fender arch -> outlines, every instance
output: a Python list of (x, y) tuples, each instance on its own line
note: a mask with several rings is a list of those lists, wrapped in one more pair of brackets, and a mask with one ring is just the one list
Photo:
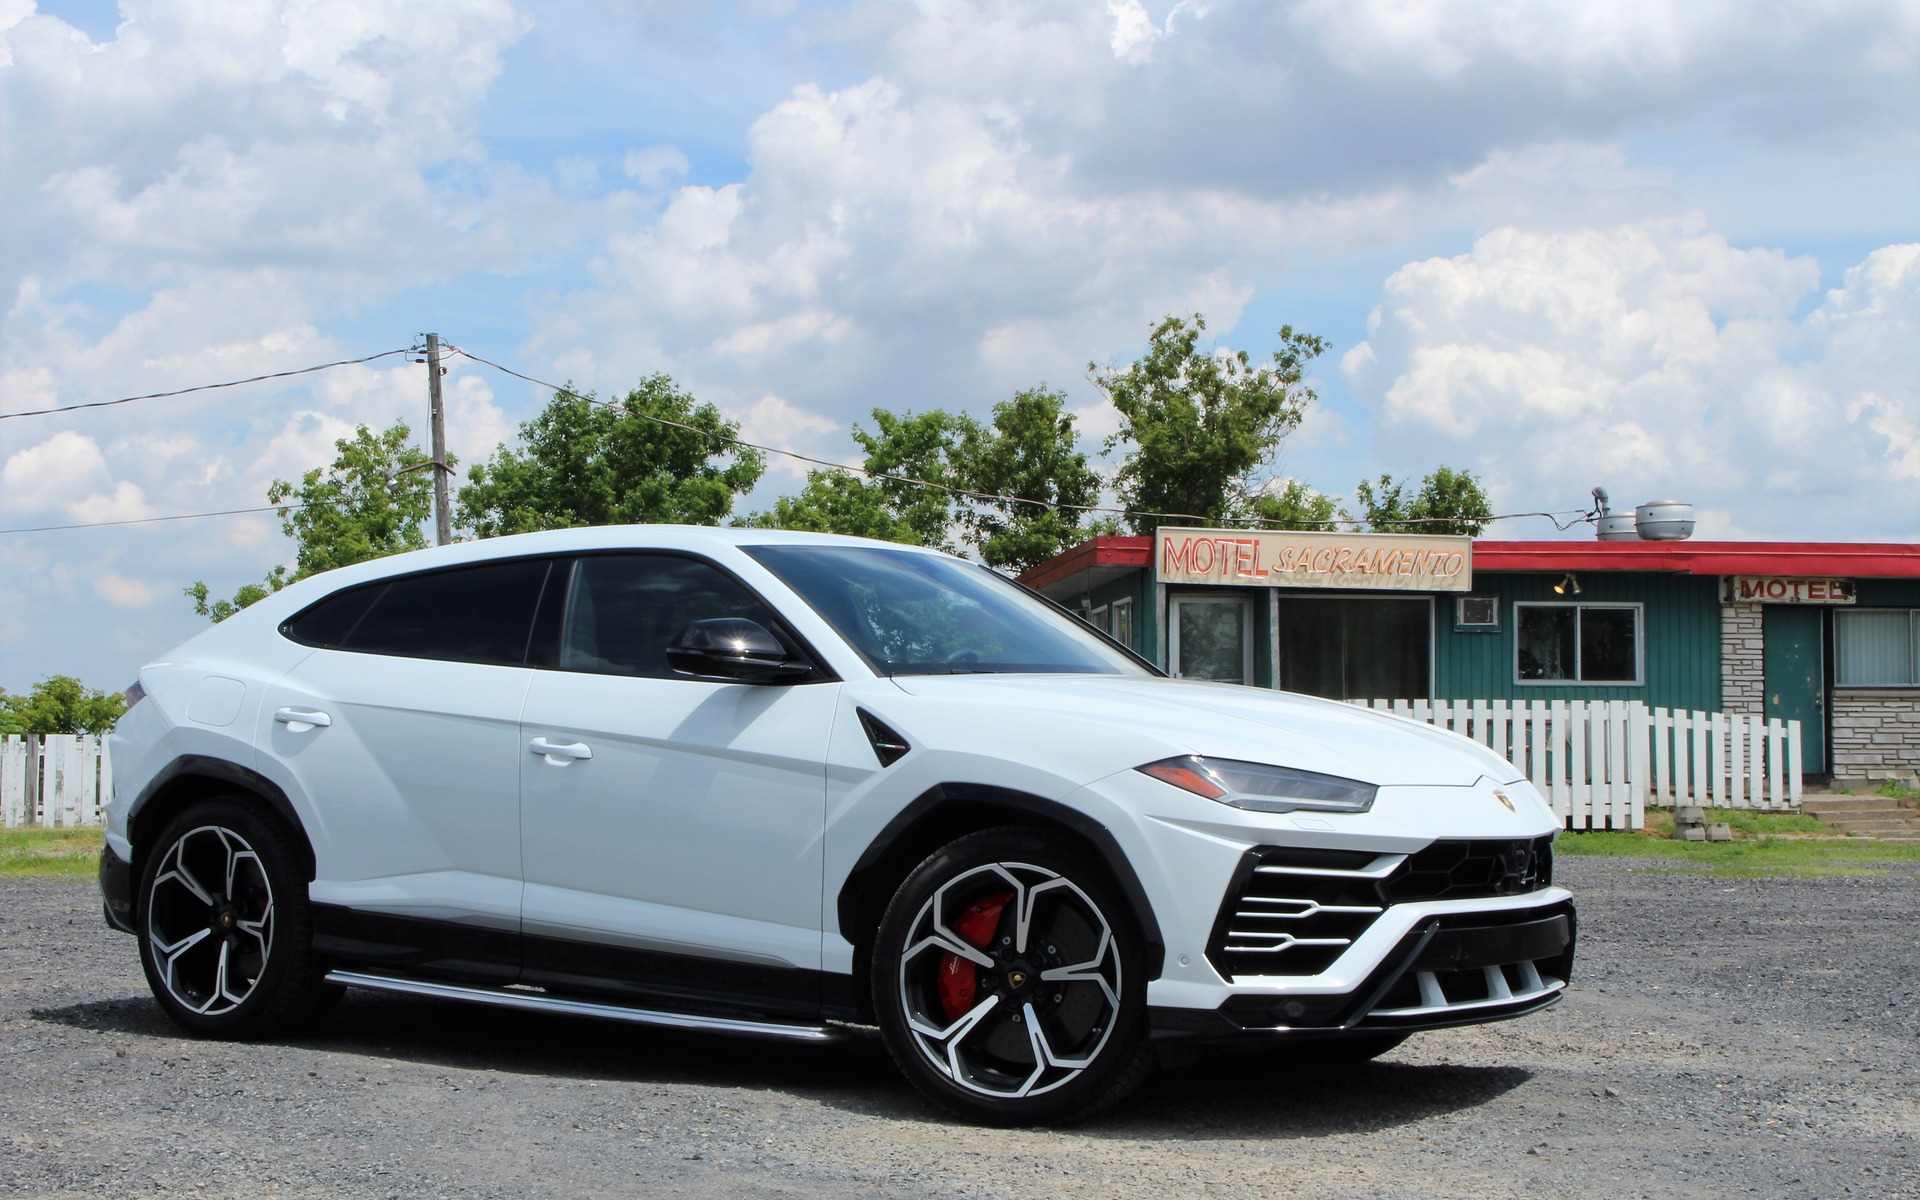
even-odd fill
[(871, 952), (871, 935), (887, 902), (909, 872), (940, 846), (970, 832), (999, 825), (1058, 828), (1078, 839), (1093, 851), (1127, 901), (1145, 944), (1147, 979), (1157, 979), (1163, 973), (1165, 942), (1147, 894), (1121, 847), (1107, 827), (1086, 814), (1061, 803), (1027, 793), (981, 784), (949, 783), (933, 787), (902, 809), (875, 837), (842, 882), (835, 910), (842, 935), (855, 945), (856, 974), (863, 975)]
[(134, 847), (134, 871), (149, 842), (174, 815), (194, 801), (239, 790), (257, 798), (294, 832), (302, 857), (300, 865), (309, 883), (317, 876), (316, 860), (303, 823), (289, 798), (277, 784), (258, 772), (228, 760), (202, 755), (181, 755), (156, 773), (129, 805), (127, 820), (128, 839)]

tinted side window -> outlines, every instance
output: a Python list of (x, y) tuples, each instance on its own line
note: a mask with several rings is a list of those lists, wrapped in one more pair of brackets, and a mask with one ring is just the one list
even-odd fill
[(337, 593), (311, 606), (282, 625), (281, 632), (294, 640), (308, 645), (329, 648), (341, 648), (356, 625), (388, 585), (382, 583)]
[(560, 664), (561, 669), (662, 678), (675, 677), (664, 655), (670, 639), (693, 620), (741, 616), (775, 632), (778, 618), (764, 604), (717, 568), (697, 560), (663, 555), (636, 554), (583, 557), (576, 562), (563, 634)]
[(544, 560), (524, 560), (404, 577), (335, 596), (299, 615), (285, 627), (289, 636), (309, 644), (360, 652), (516, 666), (524, 662), (534, 614), (550, 565)]

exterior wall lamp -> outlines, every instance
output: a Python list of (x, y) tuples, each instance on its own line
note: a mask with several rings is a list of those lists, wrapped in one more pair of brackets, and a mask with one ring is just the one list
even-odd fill
[(1575, 574), (1571, 572), (1567, 572), (1561, 581), (1553, 585), (1553, 592), (1558, 595), (1580, 595), (1581, 589)]

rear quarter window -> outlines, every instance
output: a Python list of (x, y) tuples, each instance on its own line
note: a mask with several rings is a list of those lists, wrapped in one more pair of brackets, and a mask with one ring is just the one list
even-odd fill
[(297, 642), (322, 648), (376, 654), (503, 665), (524, 664), (535, 615), (551, 567), (546, 559), (510, 561), (400, 577), (354, 588), (323, 599), (281, 625), (281, 633)]

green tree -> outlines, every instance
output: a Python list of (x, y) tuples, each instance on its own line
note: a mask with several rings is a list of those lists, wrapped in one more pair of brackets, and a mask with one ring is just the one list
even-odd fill
[(1064, 410), (1065, 393), (1042, 386), (1021, 391), (995, 407), (991, 426), (966, 429), (956, 453), (954, 476), (965, 490), (986, 498), (976, 498), (965, 511), (966, 541), (977, 548), (986, 565), (1017, 571), (1028, 569), (1081, 542), (1088, 534), (1087, 513), (1067, 506), (1091, 506), (1098, 496), (1100, 479), (1078, 447), (1073, 415)]
[(266, 493), (270, 503), (285, 505), (279, 509), (283, 532), (297, 543), (292, 573), (283, 565), (274, 567), (261, 582), (242, 585), (231, 599), (211, 599), (208, 584), (199, 580), (184, 590), (199, 614), (218, 622), (296, 580), (334, 568), (427, 546), (424, 522), (431, 516), (432, 488), (428, 454), (408, 444), (411, 432), (404, 420), (377, 434), (361, 424), (352, 437), (336, 440), (336, 458), (330, 466), (305, 472), (298, 485), (276, 478)]
[(1248, 506), (1249, 514), (1257, 519), (1263, 527), (1272, 529), (1332, 531), (1336, 528), (1337, 507), (1334, 497), (1316, 491), (1298, 479), (1289, 479), (1279, 491), (1267, 490), (1252, 496)]
[(740, 430), (710, 404), (699, 403), (662, 373), (646, 378), (617, 403), (600, 404), (591, 393), (559, 392), (537, 417), (521, 426), (523, 449), (498, 448), (489, 463), (474, 466), (459, 493), (458, 512), (461, 523), (483, 537), (576, 526), (633, 523), (717, 524), (730, 513), (738, 495), (752, 488), (765, 468), (761, 453), (728, 443)]
[(184, 589), (184, 593), (194, 601), (195, 612), (218, 624), (242, 609), (282, 589), (290, 581), (285, 565), (277, 565), (270, 571), (262, 582), (242, 584), (231, 599), (210, 598), (210, 589), (204, 581), (198, 581)]
[(804, 489), (796, 496), (780, 497), (769, 511), (754, 513), (736, 524), (744, 526), (843, 534), (911, 544), (921, 544), (919, 531), (895, 513), (884, 490), (856, 474), (844, 470), (820, 469), (809, 472)]
[(865, 452), (863, 467), (869, 474), (866, 478), (844, 470), (826, 469), (812, 471), (800, 495), (780, 498), (771, 510), (751, 515), (739, 524), (846, 534), (952, 550), (955, 526), (964, 520), (967, 506), (947, 489), (964, 489), (960, 466), (964, 446), (979, 440), (983, 431), (974, 419), (937, 409), (917, 414), (873, 409), (871, 431), (855, 424), (851, 435)]
[(1356, 499), (1368, 531), (1386, 533), (1425, 533), (1476, 536), (1485, 529), (1495, 514), (1477, 478), (1469, 470), (1456, 471), (1443, 465), (1423, 478), (1416, 490), (1411, 480), (1399, 481), (1384, 473), (1375, 481), (1362, 480), (1356, 487)]
[(350, 564), (427, 547), (425, 524), (432, 516), (432, 473), (428, 453), (408, 444), (410, 429), (403, 420), (377, 434), (361, 424), (352, 438), (336, 441), (337, 457), (330, 467), (308, 471), (297, 488), (287, 481), (275, 480), (267, 496), (272, 504), (297, 499), (297, 505), (281, 510), (284, 530), (296, 540), (297, 551), (292, 581)]
[(1116, 472), (1115, 483), (1134, 530), (1146, 533), (1159, 524), (1206, 524), (1245, 514), (1259, 488), (1258, 469), (1270, 465), (1282, 439), (1298, 425), (1315, 394), (1304, 382), (1306, 365), (1328, 348), (1325, 340), (1286, 326), (1279, 331), (1280, 345), (1269, 364), (1254, 365), (1246, 351), (1221, 354), (1199, 348), (1199, 338), (1206, 328), (1204, 317), (1196, 313), (1190, 321), (1170, 315), (1154, 329), (1145, 355), (1124, 369), (1104, 369), (1089, 363), (1090, 376), (1122, 415), (1122, 428), (1105, 442), (1108, 452), (1125, 443), (1134, 447)]
[(127, 707), (124, 695), (86, 688), (77, 678), (56, 674), (41, 680), (25, 695), (9, 695), (0, 689), (0, 735), (104, 733), (111, 729)]
[(895, 518), (913, 530), (920, 545), (954, 551), (954, 527), (964, 514), (964, 505), (945, 489), (965, 489), (959, 463), (963, 445), (981, 435), (979, 424), (970, 417), (936, 409), (921, 413), (895, 413), (876, 408), (870, 413), (875, 427), (872, 433), (856, 425), (851, 434), (866, 452), (864, 466), (872, 474), (894, 478), (869, 478), (869, 485), (879, 490)]

